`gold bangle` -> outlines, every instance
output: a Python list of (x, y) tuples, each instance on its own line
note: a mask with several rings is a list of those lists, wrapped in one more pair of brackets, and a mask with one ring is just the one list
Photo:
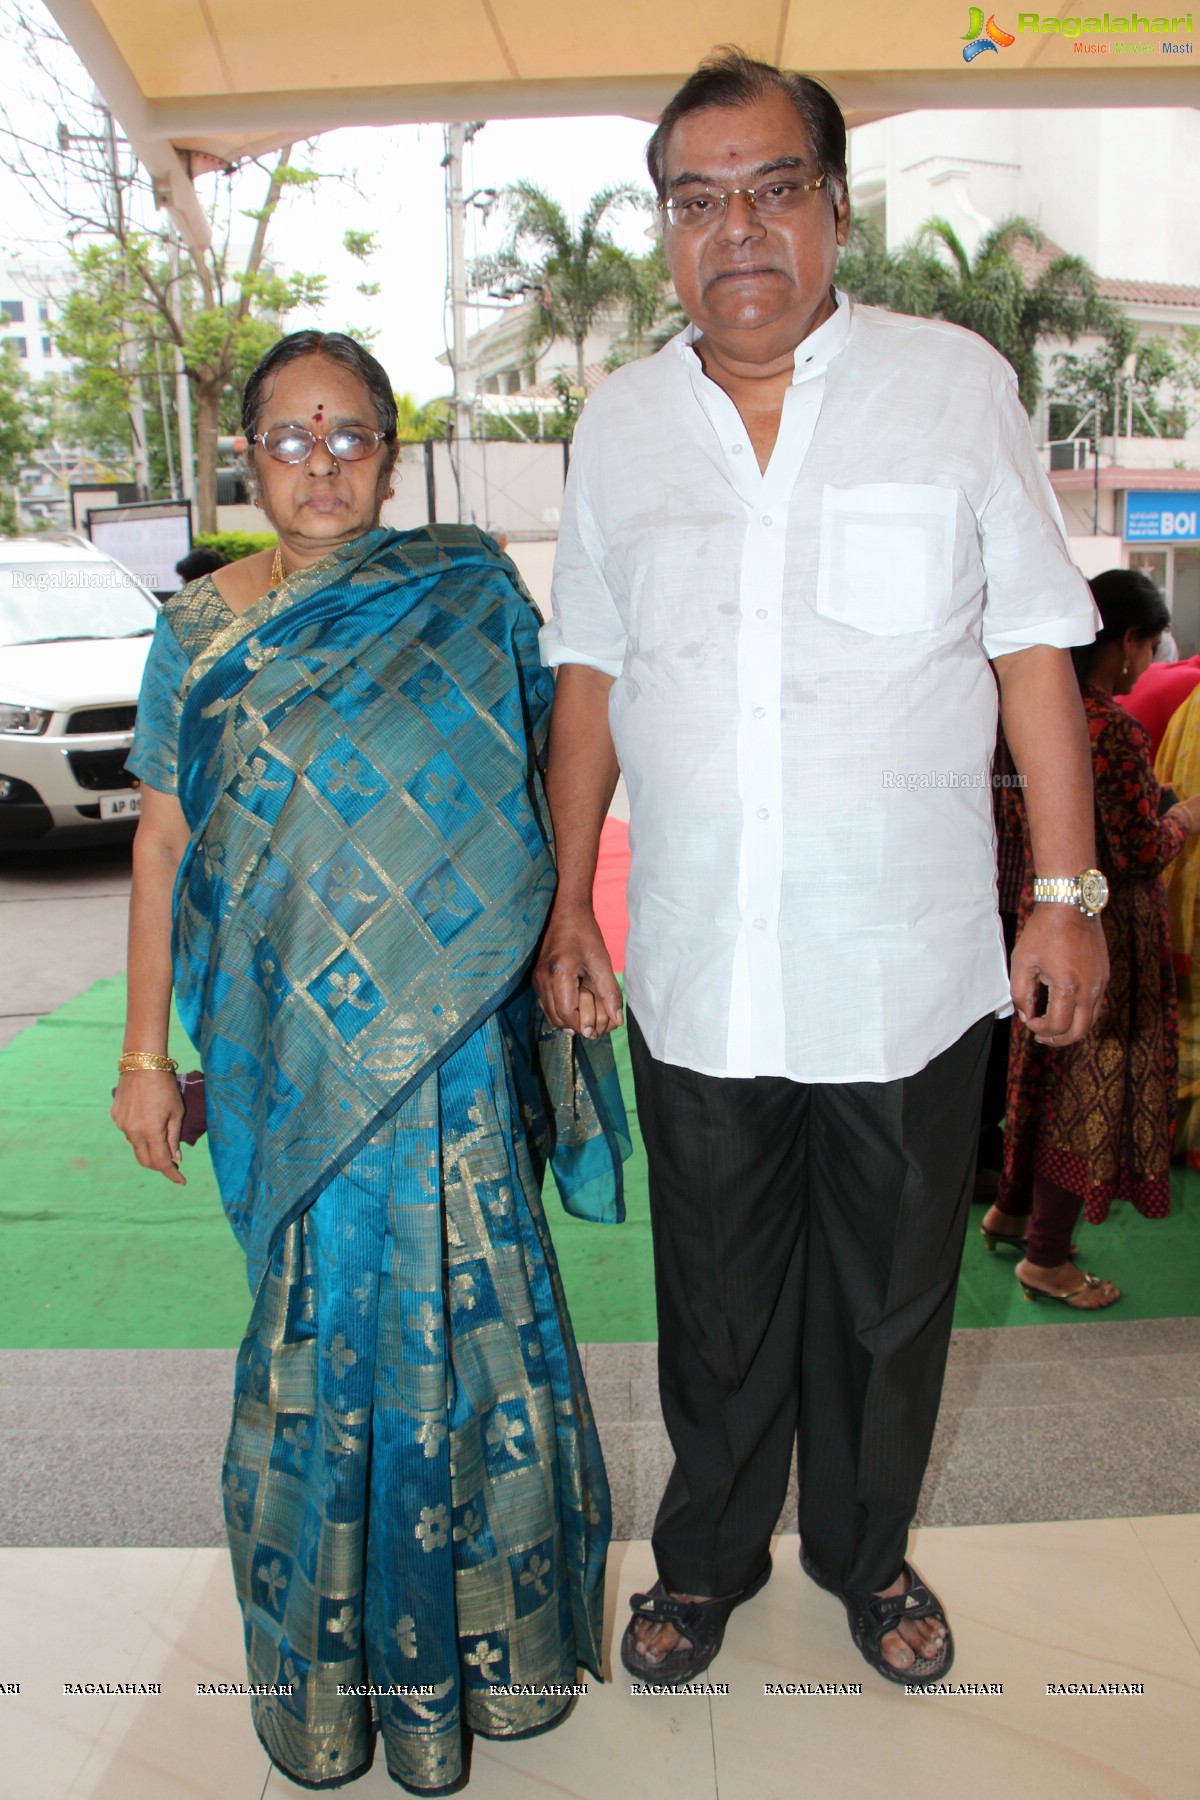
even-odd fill
[(168, 1055), (135, 1051), (123, 1053), (119, 1059), (117, 1065), (119, 1074), (143, 1070), (176, 1073), (178, 1069), (178, 1063)]

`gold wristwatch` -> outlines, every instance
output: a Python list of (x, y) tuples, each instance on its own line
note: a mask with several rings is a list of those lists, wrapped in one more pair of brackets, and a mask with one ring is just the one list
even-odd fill
[(1073, 904), (1089, 918), (1097, 918), (1109, 902), (1109, 887), (1103, 872), (1093, 868), (1071, 877), (1034, 877), (1033, 896), (1035, 903)]

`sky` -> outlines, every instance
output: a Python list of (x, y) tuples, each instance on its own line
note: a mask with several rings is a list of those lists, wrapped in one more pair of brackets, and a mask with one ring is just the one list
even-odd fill
[[(281, 265), (326, 271), (329, 295), (317, 318), (289, 321), (333, 329), (349, 324), (377, 330), (374, 348), (397, 389), (423, 400), (450, 391), (450, 372), (434, 360), (446, 347), (449, 323), (446, 295), (446, 216), (441, 125), (356, 129), (327, 133), (318, 144), (315, 167), (356, 171), (359, 194), (336, 182), (288, 198), (272, 236), (272, 252)], [(576, 219), (596, 190), (621, 182), (649, 187), (642, 156), (650, 125), (625, 118), (488, 122), (466, 148), (463, 193), (502, 188), (521, 179), (535, 180)], [(499, 247), (504, 220), (496, 209), (485, 223), (478, 208), (467, 207), (466, 256)], [(632, 252), (646, 250), (647, 217), (633, 210), (614, 216), (613, 235)], [(346, 227), (375, 231), (379, 248), (365, 270), (340, 248)], [(478, 305), (468, 317), (472, 332), (500, 317), (497, 306)], [(361, 280), (380, 283), (380, 294), (368, 300), (354, 291)]]
[[(291, 313), (287, 327), (364, 328), (376, 332), (373, 346), (398, 391), (423, 401), (450, 391), (450, 371), (435, 359), (445, 350), (449, 328), (446, 283), (447, 248), (442, 125), (337, 130), (292, 153), (294, 162), (309, 161), (328, 178), (310, 189), (290, 191), (276, 214), (268, 249), (278, 267), (325, 274), (327, 295), (319, 308)], [(489, 121), (466, 149), (464, 191), (503, 187), (520, 179), (535, 179), (576, 218), (596, 189), (618, 183), (648, 186), (642, 154), (651, 126), (628, 118)], [(7, 170), (0, 168), (0, 259), (67, 255), (54, 221), (40, 215), (34, 198)], [(34, 84), (13, 55), (0, 58), (0, 98), (42, 144), (53, 141), (55, 113), (28, 99)], [(497, 210), (488, 221), (468, 207), (467, 255), (500, 246), (503, 218)], [(634, 252), (647, 248), (648, 217), (631, 209), (613, 221), (616, 240)], [(236, 177), (234, 208), (260, 205), (267, 181), (253, 166)], [(365, 268), (349, 256), (341, 242), (347, 228), (375, 233), (378, 250)], [(475, 306), (469, 328), (476, 330), (501, 316), (496, 306)], [(203, 200), (214, 192), (218, 178), (209, 175), (196, 183)], [(369, 299), (356, 291), (360, 282), (380, 283), (380, 294)], [(86, 94), (91, 82), (76, 62), (75, 84)], [(238, 219), (246, 243), (254, 226)]]
[[(268, 252), (280, 269), (324, 273), (327, 296), (319, 308), (293, 312), (287, 327), (366, 328), (377, 333), (372, 345), (398, 390), (422, 401), (450, 392), (450, 371), (436, 362), (449, 333), (443, 126), (431, 125), (337, 130), (293, 151), (292, 162), (317, 168), (327, 178), (310, 188), (290, 190), (275, 215)], [(487, 122), (466, 148), (463, 193), (534, 179), (575, 218), (596, 190), (619, 182), (649, 187), (642, 155), (651, 125), (626, 118)], [(0, 169), (0, 261), (67, 256), (61, 225), (8, 169)], [(53, 140), (55, 112), (29, 101), (14, 57), (0, 79), (0, 95), (32, 138), (43, 145)], [(234, 204), (237, 233), (247, 245), (254, 225), (236, 218), (236, 210), (259, 206), (266, 191), (266, 174), (251, 165), (235, 178)], [(475, 206), (467, 208), (466, 255), (499, 248), (504, 218), (497, 208), (486, 221)], [(614, 237), (631, 251), (646, 249), (647, 217), (632, 210), (613, 219)], [(343, 235), (349, 228), (375, 233), (377, 249), (365, 268), (343, 249)], [(470, 312), (469, 329), (475, 331), (500, 316), (497, 307), (479, 304)], [(207, 204), (219, 178), (201, 176), (196, 187)], [(368, 299), (355, 290), (364, 281), (381, 285), (379, 295)]]

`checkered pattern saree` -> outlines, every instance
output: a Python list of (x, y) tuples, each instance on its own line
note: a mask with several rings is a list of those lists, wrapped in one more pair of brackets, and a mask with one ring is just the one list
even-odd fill
[(538, 1025), (526, 974), (555, 886), (538, 764), (551, 688), (536, 656), (536, 616), (510, 565), (471, 529), (368, 533), (233, 618), (209, 583), (184, 590), (164, 620), (188, 659), (178, 730), (179, 796), (193, 833), (176, 885), (174, 952), (178, 1006), (205, 1064), (211, 1150), (224, 1205), (246, 1255), (255, 1308), (241, 1352), (224, 1480), (226, 1518), (246, 1637), (256, 1727), (273, 1760), (301, 1782), (339, 1783), (368, 1765), (377, 1726), (392, 1776), (419, 1793), (451, 1790), (460, 1779), (462, 1726), (501, 1737), (543, 1729), (566, 1712), (576, 1662), (597, 1671), (609, 1510), (605, 1475), (538, 1191), (547, 1156), (570, 1208), (592, 1218), (619, 1218), (623, 1122), (611, 1064)]

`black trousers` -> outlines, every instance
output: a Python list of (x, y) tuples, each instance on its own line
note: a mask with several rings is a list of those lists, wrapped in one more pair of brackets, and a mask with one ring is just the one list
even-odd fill
[(898, 1576), (929, 1453), (940, 1397), (974, 1171), (981, 1088), (992, 1028), (989, 1015), (915, 1076), (886, 1083), (803, 1085), (782, 1078), (722, 1079), (657, 1062), (631, 1016), (629, 1032), (639, 1118), (647, 1149), (657, 1295), (661, 1405), (676, 1460), (657, 1515), (653, 1543), (659, 1573), (669, 1590), (704, 1595), (734, 1594), (761, 1572), (785, 1496), (793, 1441), (798, 1438), (801, 1537), (824, 1579), (839, 1587), (878, 1592)]
[[(999, 1173), (1003, 1162), (1003, 1137), (1002, 1122), (1006, 1109), (1008, 1069), (1013, 1020), (1009, 1017), (993, 1019), (991, 1043), (984, 1077), (981, 1104), (981, 1126), (977, 1158), (977, 1168)], [(1007, 959), (1010, 966), (1017, 935), (1017, 913), (1001, 909), (1000, 918)]]

